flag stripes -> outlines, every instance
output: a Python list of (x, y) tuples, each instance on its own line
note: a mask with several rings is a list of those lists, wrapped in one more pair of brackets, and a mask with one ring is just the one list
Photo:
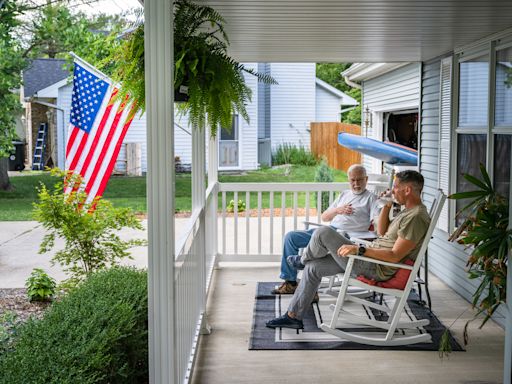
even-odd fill
[[(117, 99), (118, 89), (107, 79), (102, 79), (92, 71), (75, 62), (72, 109), (66, 148), (66, 169), (77, 173), (82, 176), (88, 203), (92, 202), (95, 197), (103, 194), (114, 167), (127, 131), (134, 117), (135, 111), (132, 105), (127, 105), (127, 97), (123, 100)], [(72, 186), (67, 186), (66, 193), (73, 191)]]

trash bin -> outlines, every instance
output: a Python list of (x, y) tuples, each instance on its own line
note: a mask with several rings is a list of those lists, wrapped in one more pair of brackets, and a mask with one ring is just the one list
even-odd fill
[(21, 171), (25, 168), (24, 161), (24, 143), (20, 141), (13, 141), (14, 149), (11, 153), (9, 157), (9, 171)]

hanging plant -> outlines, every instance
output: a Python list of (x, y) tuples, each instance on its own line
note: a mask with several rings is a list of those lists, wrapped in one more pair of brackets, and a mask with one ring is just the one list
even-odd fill
[[(214, 136), (218, 126), (231, 128), (232, 114), (236, 112), (249, 122), (246, 104), (251, 101), (252, 92), (245, 82), (243, 72), (248, 73), (257, 77), (259, 81), (271, 84), (278, 84), (271, 76), (259, 73), (238, 63), (227, 55), (229, 41), (224, 27), (225, 21), (219, 13), (210, 7), (193, 3), (187, 0), (175, 0), (174, 6), (174, 81), (175, 101), (184, 101), (177, 106), (181, 112), (189, 112), (191, 125), (201, 127), (210, 126)], [(132, 33), (127, 34), (127, 38), (108, 62), (115, 63), (114, 78), (122, 84), (119, 97), (128, 95), (136, 104), (137, 111), (145, 111), (144, 38), (144, 24), (139, 24)]]
[[(469, 279), (482, 279), (473, 296), (472, 306), (478, 311), (472, 320), (481, 314), (485, 315), (480, 328), (488, 321), (501, 304), (506, 302), (507, 269), (508, 257), (512, 244), (512, 229), (508, 228), (509, 222), (509, 209), (508, 200), (496, 192), (484, 165), (480, 164), (481, 179), (465, 173), (464, 178), (477, 188), (472, 191), (462, 192), (449, 195), (450, 199), (472, 199), (466, 206), (457, 213), (458, 217), (465, 215), (465, 220), (450, 237), (449, 240), (458, 242), (472, 248), (472, 251), (467, 263)], [(464, 340), (466, 344), (468, 339), (467, 329), (469, 321), (464, 328)]]

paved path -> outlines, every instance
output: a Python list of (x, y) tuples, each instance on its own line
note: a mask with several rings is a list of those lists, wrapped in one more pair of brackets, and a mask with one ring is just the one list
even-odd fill
[[(64, 242), (57, 239), (54, 251), (47, 254), (38, 254), (39, 248), (45, 232), (38, 222), (32, 221), (21, 221), (19, 222), (0, 222), (0, 288), (18, 288), (23, 287), (33, 268), (41, 268), (58, 281), (64, 280), (66, 276), (59, 265), (52, 266), (50, 261), (56, 249), (63, 247)], [(237, 219), (237, 251), (235, 251), (235, 223), (233, 217), (226, 219), (226, 238), (225, 254), (230, 255), (239, 253), (236, 259), (245, 263), (250, 264), (245, 256), (248, 248), (251, 255), (258, 255), (279, 254), (282, 246), (281, 241), (283, 237), (283, 225), (282, 218), (276, 216), (272, 227), (268, 217), (261, 217), (261, 246), (258, 250), (258, 217), (250, 217), (248, 228), (246, 218), (242, 216)], [(133, 260), (125, 260), (121, 264), (147, 268), (147, 247), (137, 247), (131, 249)], [(147, 231), (137, 231), (125, 228), (120, 234), (122, 239), (139, 238), (147, 239)], [(181, 234), (187, 227), (188, 218), (175, 218), (176, 240), (180, 239)], [(285, 217), (284, 233), (293, 229), (295, 224), (301, 230), (303, 217), (298, 217), (295, 223), (292, 217)], [(219, 251), (223, 252), (222, 219), (219, 217), (218, 223), (219, 237), (218, 241)], [(147, 220), (142, 220), (143, 226), (147, 229)], [(270, 231), (272, 231), (272, 247), (270, 247)], [(275, 255), (275, 263), (280, 260), (278, 255)], [(249, 238), (249, 246), (245, 243)], [(253, 262), (258, 260), (250, 257)]]
[[(19, 222), (0, 222), (0, 288), (16, 288), (23, 287), (27, 278), (30, 274), (33, 268), (42, 268), (50, 275), (59, 281), (65, 279), (66, 275), (58, 265), (52, 267), (50, 261), (53, 253), (41, 254), (37, 253), (45, 232), (39, 223), (34, 221), (21, 221)], [(125, 265), (131, 265), (139, 267), (147, 267), (147, 247), (137, 247), (130, 250), (134, 260), (127, 260), (122, 263)], [(147, 238), (147, 231), (138, 231), (129, 229), (123, 230), (120, 236), (124, 239), (135, 238)], [(184, 222), (188, 219), (176, 219), (176, 225), (177, 231), (184, 226), (180, 222)], [(62, 247), (64, 243), (62, 240), (56, 240), (56, 248)], [(143, 224), (144, 228), (147, 228), (147, 223), (144, 219)]]

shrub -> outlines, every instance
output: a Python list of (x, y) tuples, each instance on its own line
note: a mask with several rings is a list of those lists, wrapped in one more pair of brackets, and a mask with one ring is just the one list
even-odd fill
[(278, 146), (272, 156), (272, 164), (276, 165), (287, 164), (291, 164), (309, 166), (313, 166), (318, 164), (318, 161), (312, 153), (301, 145), (298, 147), (292, 144), (285, 143)]
[(109, 270), (92, 274), (84, 283), (50, 307), (41, 320), (30, 319), (25, 325), (21, 326), (14, 342), (14, 350), (0, 356), (0, 384), (35, 383), (83, 384), (94, 383), (139, 383), (148, 381), (147, 273), (133, 269), (116, 267)]
[[(315, 174), (315, 182), (333, 182), (334, 178), (333, 177), (332, 171), (329, 167), (323, 158), (321, 162), (317, 168)], [(329, 192), (321, 192), (321, 210), (322, 212), (329, 207)], [(319, 195), (314, 195), (317, 196)]]
[(18, 328), (17, 321), (17, 316), (14, 312), (10, 311), (5, 311), (0, 317), (0, 356), (4, 353), (8, 351), (12, 350), (12, 345)]
[(136, 239), (125, 241), (121, 240), (117, 233), (120, 229), (125, 228), (143, 229), (140, 222), (129, 208), (114, 208), (110, 202), (98, 197), (91, 203), (86, 203), (87, 195), (76, 190), (66, 195), (64, 186), (73, 186), (77, 187), (82, 185), (82, 179), (79, 174), (67, 173), (58, 169), (53, 169), (51, 174), (63, 177), (64, 181), (56, 183), (52, 192), (45, 185), (41, 185), (38, 191), (39, 202), (34, 203), (34, 215), (47, 231), (40, 246), (40, 253), (46, 253), (54, 247), (56, 237), (65, 239), (64, 249), (57, 251), (52, 259), (52, 263), (59, 263), (66, 272), (70, 273), (72, 281), (78, 282), (84, 279), (88, 274), (117, 264), (120, 259), (131, 257), (128, 251), (129, 247), (146, 244), (144, 240)]
[(55, 294), (56, 284), (55, 280), (47, 274), (42, 269), (38, 268), (34, 268), (31, 274), (27, 280), (25, 285), (27, 289), (27, 294), (30, 301), (50, 301)]
[[(238, 200), (237, 208), (237, 212), (244, 212), (246, 207), (245, 203), (241, 200)], [(227, 212), (231, 212), (232, 213), (234, 212), (235, 202), (234, 200), (231, 200), (226, 208)]]

